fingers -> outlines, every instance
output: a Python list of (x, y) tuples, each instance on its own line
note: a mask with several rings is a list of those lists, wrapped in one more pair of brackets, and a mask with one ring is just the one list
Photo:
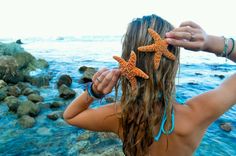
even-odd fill
[(94, 83), (96, 82), (98, 77), (104, 72), (108, 70), (109, 69), (103, 68), (101, 69), (93, 75), (92, 80), (93, 84)]
[(174, 31), (166, 33), (166, 37), (170, 38), (179, 39), (181, 40), (182, 39), (190, 40), (192, 38), (192, 34), (188, 32), (175, 32)]
[[(120, 74), (120, 70), (118, 69), (114, 69), (112, 70), (103, 70), (103, 71), (99, 76), (95, 75), (97, 76), (95, 80), (94, 82), (93, 80), (94, 86), (94, 92), (100, 94), (106, 94), (110, 93), (117, 82), (119, 78)], [(99, 79), (99, 81), (97, 80), (96, 79)]]
[(183, 48), (191, 50), (195, 51), (199, 50), (199, 47), (201, 47), (201, 42), (189, 42), (188, 40), (184, 40), (170, 39), (169, 38), (165, 40), (169, 43), (167, 44), (169, 44), (181, 47), (185, 47)]
[(180, 25), (180, 27), (191, 26), (189, 27), (196, 28), (200, 28), (201, 30), (201, 27), (197, 24), (191, 21), (184, 21), (186, 22), (182, 22)]

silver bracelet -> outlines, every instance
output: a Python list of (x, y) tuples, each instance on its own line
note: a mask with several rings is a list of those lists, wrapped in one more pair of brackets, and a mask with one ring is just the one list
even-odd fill
[(224, 37), (223, 35), (224, 41), (224, 48), (222, 53), (218, 54), (215, 55), (221, 57), (226, 57), (227, 59), (227, 55), (229, 44), (229, 39)]

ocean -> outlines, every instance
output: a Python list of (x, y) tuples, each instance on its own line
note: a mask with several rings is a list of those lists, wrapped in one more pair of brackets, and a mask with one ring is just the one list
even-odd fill
[[(83, 75), (77, 71), (83, 65), (98, 68), (113, 68), (117, 67), (117, 62), (111, 57), (114, 55), (121, 55), (121, 50), (122, 36), (82, 36), (78, 37), (41, 38), (28, 38), (22, 39), (23, 48), (37, 58), (43, 58), (49, 62), (49, 68), (44, 71), (40, 70), (30, 73), (36, 75), (45, 72), (49, 72), (52, 76), (49, 87), (44, 87), (39, 89), (45, 100), (45, 104), (57, 100), (61, 100), (58, 96), (58, 92), (56, 87), (56, 83), (60, 75), (67, 74), (71, 76), (73, 81), (71, 88), (75, 90), (79, 95), (83, 90), (85, 85), (77, 82)], [(80, 155), (77, 140), (78, 137), (85, 132), (84, 130), (68, 125), (61, 119), (54, 121), (48, 119), (46, 115), (54, 110), (47, 109), (43, 110), (36, 119), (37, 122), (33, 128), (24, 129), (18, 124), (16, 115), (7, 111), (8, 109), (6, 105), (0, 103), (0, 155), (4, 156), (11, 155)], [(212, 54), (201, 52), (192, 52), (182, 49), (180, 61), (180, 69), (177, 75), (176, 82), (177, 89), (176, 94), (176, 100), (180, 103), (184, 103), (187, 99), (215, 88), (222, 82), (222, 74), (224, 79), (228, 77), (236, 71), (236, 64), (224, 58), (219, 58)], [(205, 134), (200, 145), (194, 155), (197, 156), (236, 156), (236, 105), (210, 125)], [(231, 132), (226, 132), (221, 129), (219, 125), (225, 122), (230, 122), (233, 128)], [(6, 43), (16, 41), (13, 39), (0, 39), (0, 42)], [(92, 107), (98, 107), (104, 104), (97, 101), (92, 104)], [(63, 111), (66, 106), (59, 108)], [(99, 149), (102, 144), (97, 148), (99, 156)], [(97, 139), (91, 138), (92, 142)], [(110, 96), (114, 95), (113, 91)], [(66, 101), (67, 104), (71, 101)]]

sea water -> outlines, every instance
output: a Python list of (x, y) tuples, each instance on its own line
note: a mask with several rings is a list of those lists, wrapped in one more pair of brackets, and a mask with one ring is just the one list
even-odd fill
[[(40, 89), (41, 95), (45, 98), (45, 102), (51, 102), (55, 100), (61, 100), (58, 96), (58, 92), (56, 88), (56, 82), (60, 75), (67, 74), (71, 76), (73, 80), (72, 87), (78, 94), (82, 92), (85, 86), (77, 82), (83, 75), (78, 72), (79, 66), (89, 66), (97, 68), (113, 68), (117, 67), (117, 62), (111, 58), (114, 54), (120, 56), (121, 52), (121, 48), (122, 36), (82, 36), (80, 37), (41, 38), (27, 38), (22, 40), (25, 44), (22, 45), (25, 49), (37, 58), (41, 58), (46, 59), (49, 63), (49, 68), (44, 71), (38, 71), (31, 73), (36, 75), (42, 72), (48, 72), (53, 76), (49, 87)], [(0, 103), (0, 155), (36, 155), (43, 152), (47, 156), (47, 152), (53, 155), (77, 155), (76, 148), (77, 137), (85, 131), (68, 125), (61, 119), (54, 121), (50, 120), (45, 116), (53, 110), (42, 110), (36, 120), (37, 122), (33, 128), (24, 129), (19, 126), (16, 115), (9, 112), (6, 105)], [(182, 49), (180, 60), (180, 69), (177, 75), (176, 82), (177, 89), (176, 100), (180, 103), (185, 103), (187, 99), (215, 88), (224, 81), (220, 77), (221, 74), (226, 78), (236, 72), (236, 64), (223, 58), (219, 58), (212, 54), (201, 52), (192, 52)], [(234, 106), (213, 123), (209, 126), (201, 143), (194, 155), (197, 156), (236, 156), (236, 106)], [(231, 132), (226, 132), (220, 129), (219, 125), (224, 122), (230, 122), (233, 128)], [(15, 39), (0, 39), (0, 42), (11, 42)], [(91, 107), (99, 107), (102, 103), (94, 102)], [(66, 109), (63, 106), (61, 110)]]

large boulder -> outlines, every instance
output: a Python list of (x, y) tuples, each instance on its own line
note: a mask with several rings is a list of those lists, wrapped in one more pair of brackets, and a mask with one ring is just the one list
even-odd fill
[(5, 81), (1, 80), (0, 81), (0, 89), (6, 87), (7, 85), (7, 83)]
[(8, 106), (10, 111), (16, 112), (19, 106), (20, 102), (21, 101), (17, 100), (19, 99), (13, 96), (9, 96), (5, 98), (4, 101), (7, 105)]
[(79, 72), (83, 73), (83, 75), (79, 81), (79, 82), (84, 83), (91, 82), (92, 80), (93, 75), (97, 72), (97, 69), (92, 67), (83, 66), (79, 68)]
[(0, 101), (4, 100), (7, 96), (7, 87), (3, 87), (5, 88), (0, 88)]
[(59, 91), (59, 96), (65, 99), (69, 99), (74, 97), (76, 94), (76, 92), (72, 89), (63, 84), (63, 85), (60, 86)]
[(63, 75), (61, 75), (58, 80), (57, 83), (57, 87), (59, 87), (63, 84), (64, 84), (69, 87), (70, 87), (72, 83), (72, 79), (69, 75), (65, 74)]
[(16, 85), (8, 87), (8, 94), (9, 96), (13, 96), (17, 97), (21, 95), (21, 90), (16, 86), (18, 85)]
[(25, 101), (21, 103), (18, 108), (17, 111), (18, 116), (20, 116), (20, 117), (24, 115), (29, 115), (33, 117), (37, 116), (39, 114), (40, 110), (40, 109), (39, 105), (32, 103), (34, 102), (29, 101)]
[(44, 98), (41, 96), (37, 94), (33, 94), (35, 93), (31, 94), (28, 96), (28, 100), (29, 100), (35, 103), (44, 101)]
[(24, 115), (18, 119), (19, 124), (24, 128), (29, 128), (33, 127), (33, 126), (35, 123), (36, 122), (35, 119), (27, 115)]
[(5, 82), (16, 83), (20, 81), (23, 81), (25, 76), (29, 75), (30, 72), (35, 70), (39, 68), (42, 69), (48, 67), (48, 63), (45, 60), (41, 59), (37, 59), (29, 53), (24, 50), (19, 44), (15, 43), (10, 43), (6, 44), (0, 42), (0, 79), (4, 80)]

